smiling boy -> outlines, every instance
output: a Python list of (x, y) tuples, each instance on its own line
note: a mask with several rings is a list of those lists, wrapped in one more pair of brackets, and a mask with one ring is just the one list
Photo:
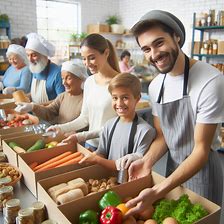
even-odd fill
[(108, 89), (112, 97), (112, 108), (114, 109), (118, 116), (109, 120), (105, 125), (102, 133), (97, 151), (93, 153), (93, 155), (87, 158), (85, 157), (81, 162), (97, 163), (103, 166), (114, 170), (127, 169), (133, 160), (134, 161), (142, 157), (153, 140), (155, 136), (155, 130), (145, 121), (136, 114), (135, 109), (136, 105), (140, 99), (141, 95), (141, 85), (139, 79), (135, 76), (128, 73), (121, 73), (116, 76), (111, 80), (109, 84)]

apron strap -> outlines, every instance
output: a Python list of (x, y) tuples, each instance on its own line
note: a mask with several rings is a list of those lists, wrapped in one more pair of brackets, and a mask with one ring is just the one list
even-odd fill
[(183, 96), (186, 96), (187, 94), (187, 87), (189, 75), (189, 59), (185, 54), (185, 61), (184, 76), (184, 81), (183, 92)]
[[(188, 76), (189, 78), (189, 59), (185, 54), (185, 60), (184, 75), (183, 91), (183, 96), (186, 96), (187, 94)], [(166, 76), (166, 74), (165, 74), (163, 79), (159, 94), (157, 101), (157, 103), (160, 103), (163, 95), (164, 89), (164, 83)]]
[(109, 136), (108, 142), (107, 145), (107, 150), (109, 156), (109, 154), (110, 148), (113, 134), (117, 124), (120, 119), (120, 117), (118, 117), (115, 121), (112, 128), (110, 133)]
[(164, 82), (167, 74), (165, 74), (163, 79), (162, 83), (159, 94), (157, 101), (157, 103), (160, 103), (163, 95), (164, 89)]
[[(135, 114), (135, 117), (133, 121), (129, 137), (128, 148), (128, 154), (132, 153), (133, 152), (134, 142), (134, 138), (137, 128), (138, 120), (138, 116), (139, 115)], [(111, 130), (111, 132), (110, 132), (108, 141), (107, 146), (107, 157), (108, 157), (110, 149), (111, 143), (115, 128), (116, 128), (117, 124), (120, 119), (120, 117), (118, 117), (115, 121)]]

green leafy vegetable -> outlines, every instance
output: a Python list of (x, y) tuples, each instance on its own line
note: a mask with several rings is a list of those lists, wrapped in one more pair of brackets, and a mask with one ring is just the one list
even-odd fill
[(177, 200), (173, 200), (163, 199), (156, 203), (155, 206), (155, 211), (153, 215), (153, 220), (154, 218), (157, 222), (159, 224), (167, 217), (171, 217), (175, 218), (178, 222), (180, 224), (191, 224), (195, 222), (208, 214), (208, 212), (199, 204), (192, 204), (190, 200), (189, 199), (188, 195), (184, 194)]

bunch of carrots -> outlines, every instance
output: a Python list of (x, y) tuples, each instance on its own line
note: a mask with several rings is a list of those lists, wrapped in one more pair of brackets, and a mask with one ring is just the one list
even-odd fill
[(78, 163), (84, 156), (81, 152), (74, 152), (68, 151), (47, 161), (43, 163), (39, 164), (36, 162), (33, 163), (29, 165), (33, 171), (37, 172), (44, 171), (54, 168), (63, 166), (67, 165), (74, 164)]

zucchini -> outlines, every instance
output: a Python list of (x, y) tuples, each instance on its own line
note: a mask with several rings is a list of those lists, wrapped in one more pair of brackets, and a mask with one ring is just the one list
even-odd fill
[(27, 152), (30, 152), (45, 148), (45, 142), (41, 139), (40, 139), (36, 141), (34, 145), (32, 145), (28, 150), (27, 148)]
[(8, 144), (10, 148), (14, 149), (15, 146), (19, 146), (17, 143), (13, 142), (9, 142)]

